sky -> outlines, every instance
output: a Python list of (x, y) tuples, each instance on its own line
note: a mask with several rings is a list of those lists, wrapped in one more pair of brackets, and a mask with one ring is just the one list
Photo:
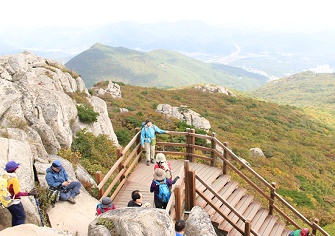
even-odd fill
[(181, 20), (198, 20), (216, 26), (229, 26), (238, 27), (242, 26), (249, 29), (262, 30), (301, 31), (307, 31), (322, 30), (331, 28), (335, 29), (335, 22), (333, 19), (333, 8), (330, 0), (309, 0), (305, 1), (299, 0), (199, 0), (171, 0), (167, 1), (153, 0), (97, 0), (93, 1), (81, 0), (59, 0), (55, 1), (35, 0), (11, 0), (1, 2), (0, 27), (0, 32), (6, 30), (16, 30), (56, 26), (62, 27), (71, 26), (77, 26), (86, 27), (94, 25), (106, 25), (113, 22), (128, 21), (136, 21), (142, 23), (148, 23), (166, 21), (173, 22)]

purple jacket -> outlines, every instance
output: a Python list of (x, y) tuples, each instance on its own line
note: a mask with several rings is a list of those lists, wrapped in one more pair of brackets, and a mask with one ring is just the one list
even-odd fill
[[(156, 184), (155, 180), (153, 180), (151, 185), (150, 188), (150, 192), (154, 192), (154, 199), (155, 201), (159, 201), (158, 197), (159, 191), (159, 185)], [(166, 184), (167, 182), (168, 187), (170, 187), (177, 181), (172, 180), (168, 178), (164, 178), (166, 179)], [(161, 182), (165, 181), (163, 180), (161, 181), (159, 182)]]

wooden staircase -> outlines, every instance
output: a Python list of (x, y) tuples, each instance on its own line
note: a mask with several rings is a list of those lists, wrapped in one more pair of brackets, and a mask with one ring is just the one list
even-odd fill
[[(287, 236), (291, 230), (286, 228), (285, 229), (285, 224), (278, 221), (278, 216), (270, 215), (268, 209), (263, 208), (259, 202), (255, 201), (253, 196), (247, 194), (245, 188), (239, 188), (238, 183), (234, 181), (232, 181), (229, 175), (219, 175), (210, 185), (215, 191), (242, 215), (251, 222), (252, 228), (259, 236)], [(212, 207), (202, 198), (198, 196), (196, 199), (196, 204), (205, 210), (208, 214), (213, 224), (230, 236), (243, 235), (239, 232), (228, 222)], [(210, 191), (198, 181), (196, 181), (196, 188), (203, 193), (222, 213), (226, 215), (241, 228), (244, 228), (244, 223), (225, 205)]]

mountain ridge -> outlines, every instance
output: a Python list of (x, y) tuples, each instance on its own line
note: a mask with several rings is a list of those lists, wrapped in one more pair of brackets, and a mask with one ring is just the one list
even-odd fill
[(94, 83), (105, 80), (112, 80), (129, 84), (165, 88), (171, 88), (194, 84), (205, 83), (216, 84), (235, 89), (242, 90), (252, 89), (266, 83), (268, 78), (264, 76), (243, 70), (244, 69), (213, 63), (206, 63), (186, 56), (180, 53), (168, 50), (158, 49), (147, 52), (143, 52), (121, 47), (110, 47), (96, 42), (92, 47), (73, 58), (65, 64), (69, 68), (79, 73), (82, 77), (88, 87), (92, 86)]

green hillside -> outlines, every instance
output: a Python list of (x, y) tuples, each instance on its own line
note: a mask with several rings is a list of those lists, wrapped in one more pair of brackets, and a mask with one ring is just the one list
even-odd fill
[[(248, 161), (255, 170), (269, 182), (273, 181), (277, 183), (279, 193), (286, 197), (286, 199), (305, 215), (311, 219), (315, 217), (319, 218), (322, 225), (330, 224), (335, 221), (335, 194), (334, 190), (335, 176), (335, 148), (333, 144), (335, 137), (335, 130), (310, 116), (303, 109), (256, 100), (245, 96), (233, 97), (221, 94), (215, 94), (203, 93), (191, 88), (174, 90), (166, 90), (155, 88), (148, 88), (121, 84), (122, 99), (114, 99), (107, 95), (101, 97), (107, 102), (109, 113), (113, 126), (121, 144), (126, 144), (134, 133), (134, 128), (139, 127), (147, 117), (151, 117), (156, 125), (167, 130), (181, 130), (183, 125), (176, 120), (154, 112), (157, 105), (161, 103), (176, 106), (184, 105), (197, 112), (210, 121), (212, 128), (209, 133), (214, 132), (222, 142), (228, 141), (231, 149), (238, 155)], [(249, 149), (255, 147), (262, 149), (267, 158), (250, 158)], [(130, 112), (119, 113), (119, 108), (128, 108)], [(99, 85), (103, 87), (107, 85), (102, 81)]]
[(254, 89), (261, 86), (267, 82), (267, 78), (261, 75), (255, 74), (236, 67), (227, 66), (219, 64), (207, 63), (194, 59), (188, 57), (176, 52), (165, 50), (155, 50), (148, 52), (141, 52), (121, 47), (114, 48), (100, 44), (96, 44), (70, 60), (65, 65), (70, 69), (75, 71), (80, 74), (87, 87), (91, 87), (95, 83), (100, 81), (111, 80), (134, 85), (165, 88), (171, 88), (202, 83), (206, 83), (215, 84), (242, 91)]

